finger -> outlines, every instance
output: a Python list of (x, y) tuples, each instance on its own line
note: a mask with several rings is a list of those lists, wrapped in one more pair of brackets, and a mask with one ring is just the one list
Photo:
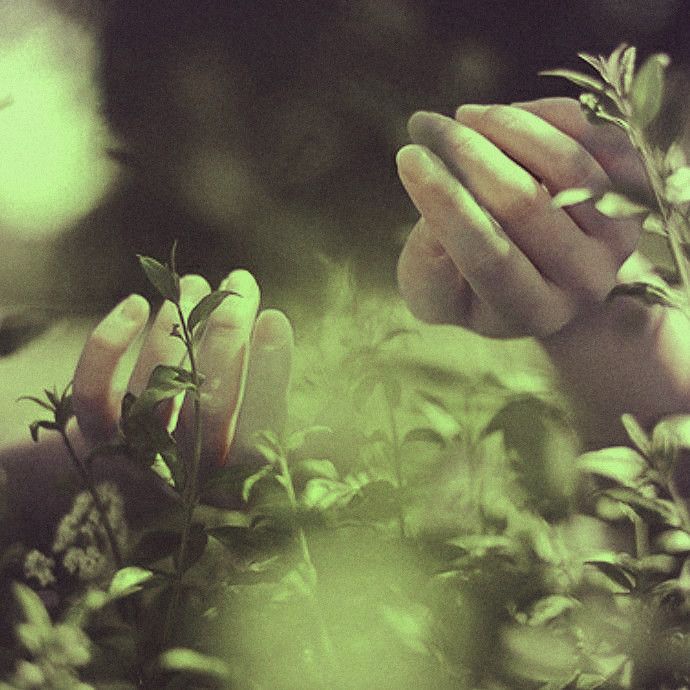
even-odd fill
[(463, 181), (472, 195), (500, 224), (517, 246), (547, 279), (571, 292), (584, 303), (598, 302), (614, 287), (617, 263), (601, 242), (584, 234), (563, 209), (554, 208), (547, 190), (527, 171), (506, 155), (489, 140), (474, 130), (444, 116), (433, 113), (415, 113), (409, 121), (409, 130), (414, 141), (430, 146)]
[[(456, 111), (456, 119), (484, 136), (539, 179), (552, 195), (569, 188), (589, 188), (600, 194), (611, 188), (611, 179), (593, 155), (574, 138), (548, 121), (525, 109), (502, 105), (485, 106), (463, 105)], [(638, 220), (608, 218), (596, 210), (592, 202), (585, 202), (564, 209), (587, 235), (604, 240), (617, 253), (621, 262), (633, 251), (642, 228)]]
[(578, 101), (564, 97), (550, 97), (527, 102), (517, 102), (512, 105), (530, 112), (548, 122), (581, 144), (597, 161), (606, 172), (616, 188), (631, 189), (637, 194), (651, 199), (653, 195), (641, 159), (632, 146), (626, 134), (618, 127), (610, 123), (592, 124), (587, 118)]
[(288, 318), (280, 311), (273, 309), (261, 311), (257, 319), (253, 334), (246, 390), (238, 420), (231, 456), (235, 450), (247, 446), (255, 432), (269, 428), (280, 436), (284, 428), (287, 409), (287, 396), (291, 373), (294, 350), (294, 336), (292, 326)]
[(412, 314), (421, 320), (431, 323), (449, 323), (466, 326), (469, 312), (472, 293), (470, 286), (460, 275), (457, 268), (443, 247), (435, 238), (422, 217), (411, 232), (401, 253), (397, 269), (398, 282), (401, 294)]
[[(175, 305), (166, 299), (159, 311), (144, 341), (136, 364), (129, 381), (128, 390), (138, 396), (144, 390), (155, 367), (160, 364), (178, 366), (186, 353), (185, 344), (177, 338), (171, 336), (173, 324), (179, 323), (179, 317)], [(192, 309), (210, 290), (209, 284), (203, 277), (196, 275), (186, 275), (180, 279), (181, 296), (180, 301), (183, 314), (187, 318)]]
[(112, 310), (97, 326), (87, 340), (76, 368), (73, 386), (73, 406), (81, 432), (88, 442), (95, 444), (110, 438), (116, 430), (122, 391), (117, 384), (118, 369), (123, 356), (145, 325), (149, 314), (149, 305), (143, 297), (133, 294)]
[[(250, 340), (260, 298), (259, 288), (249, 272), (238, 270), (231, 273), (221, 285), (221, 289), (231, 290), (239, 294), (227, 297), (211, 316), (198, 351), (198, 367), (205, 380), (202, 385), (201, 426), (203, 431), (202, 464), (204, 471), (222, 464), (226, 457), (236, 427), (237, 419), (245, 388)], [(181, 427), (179, 437), (181, 444), (189, 450), (193, 447), (194, 407), (188, 395), (180, 414)]]
[(498, 315), (506, 321), (506, 330), (509, 334), (554, 332), (569, 319), (572, 313), (572, 305), (561, 289), (545, 279), (515, 244), (486, 214), (471, 195), (448, 170), (436, 156), (422, 146), (408, 145), (400, 150), (397, 157), (398, 170), (402, 182), (415, 205), (433, 233), (478, 298), (472, 305), (482, 307), (484, 302), (488, 308), (472, 310), (468, 316), (469, 324), (482, 333), (496, 328), (494, 315)]

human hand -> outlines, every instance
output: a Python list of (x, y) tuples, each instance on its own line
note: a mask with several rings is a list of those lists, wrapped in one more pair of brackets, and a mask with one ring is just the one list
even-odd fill
[[(230, 296), (213, 312), (198, 350), (198, 367), (206, 378), (202, 390), (202, 473), (227, 461), (235, 462), (254, 431), (265, 427), (280, 430), (286, 413), (286, 397), (294, 345), (291, 325), (283, 313), (270, 309), (257, 314), (260, 297), (254, 278), (246, 271), (233, 271), (220, 287), (240, 293), (241, 297)], [(67, 432), (78, 455), (83, 458), (93, 446), (111, 438), (117, 427), (122, 399), (126, 389), (138, 396), (145, 387), (150, 374), (157, 364), (179, 365), (185, 354), (183, 344), (169, 333), (178, 316), (171, 302), (165, 302), (150, 327), (129, 377), (121, 370), (126, 353), (146, 325), (150, 308), (144, 298), (135, 294), (113, 309), (98, 325), (85, 343), (73, 380), (73, 403), (76, 419)], [(10, 515), (14, 516), (17, 530), (34, 536), (40, 531), (47, 542), (57, 519), (67, 512), (75, 491), (82, 489), (59, 437), (44, 433), (39, 443), (5, 450), (0, 457), (0, 467), (6, 471)], [(102, 457), (93, 462), (95, 480), (114, 479), (124, 495), (128, 516), (135, 522), (142, 522), (177, 499), (154, 473), (117, 458)], [(160, 406), (162, 422), (176, 427), (175, 436), (184, 454), (191, 446), (193, 414), (186, 400), (178, 414), (174, 405)], [(181, 279), (181, 303), (185, 315), (211, 290), (206, 280), (199, 276), (189, 274)]]
[(623, 132), (610, 125), (592, 125), (574, 99), (548, 98), (512, 106), (461, 106), (454, 119), (431, 113), (415, 113), (408, 126), (414, 144), (403, 147), (396, 158), (401, 181), (421, 215), (408, 240), (399, 259), (398, 278), (402, 294), (414, 314), (425, 321), (463, 325), (487, 336), (504, 337), (531, 335), (546, 338), (602, 301), (616, 283), (617, 271), (636, 246), (641, 230), (640, 219), (611, 219), (598, 212), (590, 201), (563, 209), (553, 208), (551, 199), (559, 190), (584, 186), (598, 191), (622, 187), (648, 193), (643, 166)]

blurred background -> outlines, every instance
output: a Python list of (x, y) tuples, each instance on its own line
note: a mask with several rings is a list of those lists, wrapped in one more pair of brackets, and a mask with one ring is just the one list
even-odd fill
[[(604, 0), (503, 2), (488, 0), (251, 0), (90, 0), (1, 0), (0, 5), (0, 265), (0, 354), (7, 355), (49, 323), (62, 356), (35, 350), (32, 362), (47, 362), (68, 377), (89, 324), (132, 290), (153, 297), (135, 261), (136, 252), (163, 258), (178, 237), (181, 270), (201, 272), (216, 284), (232, 268), (249, 268), (262, 286), (265, 305), (283, 307), (297, 323), (323, 315), (330, 292), (325, 288), (336, 267), (347, 266), (352, 281), (365, 290), (393, 295), (395, 259), (416, 216), (395, 175), (394, 154), (407, 140), (405, 121), (418, 108), (450, 113), (462, 102), (507, 102), (551, 95), (578, 95), (564, 80), (537, 77), (539, 69), (578, 65), (577, 51), (609, 53), (622, 40), (636, 45), (642, 54), (663, 50), (672, 56), (670, 103), (662, 134), (671, 137), (680, 128), (690, 87), (685, 71), (690, 60), (689, 9), (686, 0)], [(36, 371), (26, 364), (24, 381), (13, 359), (0, 361), (18, 384), (34, 384)]]

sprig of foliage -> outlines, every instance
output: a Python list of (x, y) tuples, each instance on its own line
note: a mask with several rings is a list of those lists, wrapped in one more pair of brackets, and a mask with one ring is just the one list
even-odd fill
[[(597, 78), (573, 70), (559, 69), (542, 71), (539, 75), (565, 78), (586, 91), (580, 95), (580, 103), (591, 121), (597, 124), (610, 123), (622, 129), (640, 156), (657, 205), (631, 198), (631, 191), (608, 191), (603, 194), (587, 189), (567, 189), (555, 196), (553, 202), (556, 207), (570, 206), (596, 197), (595, 207), (603, 214), (613, 218), (622, 218), (646, 215), (643, 228), (647, 231), (661, 234), (666, 237), (683, 289), (686, 305), (690, 299), (690, 282), (686, 254), (686, 248), (690, 241), (690, 221), (688, 214), (690, 207), (690, 168), (679, 145), (674, 143), (665, 152), (651, 143), (647, 130), (657, 118), (663, 105), (665, 71), (671, 62), (669, 56), (663, 53), (652, 54), (636, 69), (636, 47), (622, 43), (608, 57), (579, 53), (579, 57), (589, 64), (598, 74)], [(666, 305), (678, 305), (667, 290), (651, 285), (649, 291), (641, 291), (639, 284), (617, 286), (614, 294), (627, 294), (647, 301), (651, 290)]]
[[(176, 265), (176, 254), (177, 242), (171, 248), (169, 263), (163, 264), (150, 257), (138, 255), (140, 265), (149, 280), (162, 297), (170, 301), (175, 305), (179, 322), (172, 325), (171, 336), (180, 339), (184, 345), (189, 359), (190, 371), (179, 367), (160, 366), (155, 369), (147, 387), (139, 399), (135, 400), (124, 417), (132, 438), (143, 427), (143, 439), (150, 439), (151, 421), (154, 417), (154, 408), (160, 403), (185, 392), (192, 396), (194, 409), (193, 456), (182, 464), (178, 460), (174, 442), (159, 429), (154, 447), (147, 447), (148, 457), (160, 453), (170, 470), (175, 487), (182, 490), (183, 514), (181, 534), (171, 597), (163, 630), (163, 643), (169, 639), (179, 601), (183, 574), (188, 566), (188, 554), (194, 509), (198, 502), (202, 439), (201, 416), (201, 388), (203, 381), (197, 365), (195, 346), (199, 341), (205, 325), (215, 309), (230, 295), (242, 297), (233, 291), (221, 290), (215, 291), (206, 296), (195, 305), (188, 317), (183, 313), (181, 305), (180, 279)], [(137, 426), (140, 421), (144, 421), (142, 427)]]

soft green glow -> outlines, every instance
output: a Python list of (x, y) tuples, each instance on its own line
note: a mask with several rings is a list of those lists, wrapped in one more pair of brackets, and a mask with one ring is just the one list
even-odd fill
[(4, 40), (0, 55), (0, 99), (12, 98), (11, 104), (0, 111), (0, 224), (6, 229), (34, 235), (55, 232), (83, 216), (102, 198), (113, 178), (114, 166), (103, 153), (105, 132), (97, 112), (98, 105), (92, 81), (95, 53), (92, 37), (54, 15), (43, 6), (22, 3), (4, 7), (0, 13), (0, 21), (8, 34), (22, 26), (14, 40)]

